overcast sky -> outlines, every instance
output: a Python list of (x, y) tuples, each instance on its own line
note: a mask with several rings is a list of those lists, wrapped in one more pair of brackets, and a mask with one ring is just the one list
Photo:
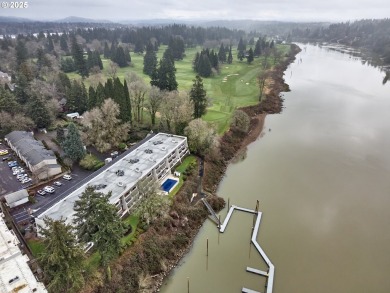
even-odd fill
[(28, 2), (28, 9), (9, 9), (0, 8), (0, 16), (11, 16), (42, 20), (52, 20), (64, 18), (68, 16), (76, 16), (88, 18), (112, 20), (112, 21), (146, 19), (234, 19), (279, 20), (306, 21), (344, 21), (365, 18), (390, 18), (390, 2), (386, 0), (195, 0), (116, 0), (112, 1), (108, 0), (20, 0)]

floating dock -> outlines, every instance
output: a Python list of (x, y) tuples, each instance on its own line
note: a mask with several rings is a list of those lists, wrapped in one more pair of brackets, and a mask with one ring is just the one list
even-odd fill
[[(257, 215), (256, 220), (251, 239), (252, 244), (253, 244), (269, 268), (267, 272), (248, 267), (247, 266), (247, 271), (253, 273), (263, 276), (267, 277), (266, 289), (266, 293), (272, 293), (273, 289), (274, 274), (275, 270), (274, 266), (261, 247), (257, 241), (257, 238), (260, 224), (262, 215), (262, 213), (257, 211), (244, 208), (233, 205), (230, 208), (228, 213), (222, 225), (220, 225), (219, 230), (222, 234), (226, 230), (227, 226), (232, 215), (235, 210), (246, 212)], [(242, 288), (242, 292), (251, 293), (259, 293), (261, 292), (254, 291), (246, 288)]]

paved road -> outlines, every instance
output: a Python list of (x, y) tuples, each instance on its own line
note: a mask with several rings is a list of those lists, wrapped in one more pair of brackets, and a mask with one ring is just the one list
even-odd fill
[[(21, 223), (27, 221), (31, 218), (29, 214), (29, 208), (31, 212), (43, 211), (56, 202), (60, 201), (60, 200), (68, 195), (67, 190), (72, 188), (76, 184), (89, 175), (93, 172), (82, 170), (84, 169), (75, 168), (71, 175), (72, 175), (72, 180), (69, 181), (62, 179), (52, 181), (58, 181), (62, 183), (62, 186), (58, 187), (51, 184), (55, 189), (55, 192), (52, 194), (47, 193), (43, 196), (36, 194), (35, 197), (36, 203), (32, 204), (30, 202), (18, 207), (12, 209), (11, 214), (14, 219), (16, 223)], [(39, 188), (43, 188), (45, 185), (50, 185), (50, 183), (43, 185)]]

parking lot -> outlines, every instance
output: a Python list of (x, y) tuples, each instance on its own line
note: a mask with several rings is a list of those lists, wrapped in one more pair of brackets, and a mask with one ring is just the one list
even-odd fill
[[(68, 195), (68, 190), (72, 188), (73, 186), (86, 177), (92, 173), (84, 170), (76, 170), (70, 174), (72, 178), (71, 180), (66, 180), (61, 177), (50, 182), (33, 189), (35, 195), (34, 197), (36, 202), (34, 203), (29, 202), (21, 206), (11, 209), (10, 213), (14, 219), (15, 222), (19, 224), (26, 222), (31, 218), (30, 213), (38, 213), (42, 212), (47, 209), (60, 200)], [(42, 195), (38, 194), (38, 190), (43, 190), (48, 186), (53, 187), (54, 191), (53, 193), (46, 192)], [(55, 182), (59, 182), (62, 186), (57, 186), (52, 183)]]
[[(7, 163), (14, 160), (18, 161), (19, 165), (23, 166), (21, 163), (8, 147), (5, 144), (0, 145), (0, 149), (7, 149), (9, 152), (9, 154), (0, 156), (0, 197), (6, 194), (14, 192), (18, 190), (26, 188), (32, 184), (31, 182), (24, 184), (17, 180), (16, 176), (12, 175), (12, 171), (10, 167), (8, 167)], [(30, 178), (31, 177), (27, 167), (23, 168)], [(3, 158), (9, 158), (9, 160), (3, 160)]]

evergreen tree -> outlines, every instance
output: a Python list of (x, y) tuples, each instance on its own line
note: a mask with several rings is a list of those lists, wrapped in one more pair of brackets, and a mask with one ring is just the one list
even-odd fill
[(44, 220), (44, 227), (41, 227), (40, 231), (43, 236), (43, 246), (45, 247), (39, 257), (38, 260), (41, 265), (44, 272), (49, 291), (62, 293), (73, 292), (80, 290), (84, 283), (83, 273), (84, 271), (84, 263), (85, 255), (73, 232), (73, 226), (67, 225), (63, 219), (55, 220), (46, 217)]
[(123, 122), (127, 122), (128, 117), (127, 108), (127, 103), (123, 86), (119, 78), (118, 77), (114, 79), (113, 87), (114, 93), (112, 97), (113, 100), (118, 104), (120, 112), (118, 118), (122, 120)]
[(241, 37), (237, 47), (237, 57), (241, 62), (245, 57), (246, 46), (245, 44), (242, 38)]
[(115, 57), (113, 61), (118, 64), (119, 67), (123, 67), (127, 66), (127, 63), (123, 47), (121, 46), (119, 46), (116, 50)]
[(254, 52), (254, 56), (259, 57), (261, 55), (262, 51), (261, 46), (261, 42), (260, 38), (259, 38), (256, 43), (255, 48), (253, 54)]
[(85, 152), (83, 144), (79, 133), (74, 123), (70, 123), (67, 128), (68, 132), (62, 146), (65, 153), (67, 157), (69, 157), (73, 162), (78, 161), (82, 159), (85, 155)]
[(75, 37), (73, 37), (72, 42), (72, 54), (77, 72), (83, 77), (84, 77), (88, 76), (88, 72), (87, 63), (83, 55), (83, 51), (81, 47), (77, 42)]
[(67, 90), (66, 94), (67, 100), (66, 106), (68, 110), (69, 111), (74, 112), (78, 112), (81, 114), (85, 111), (86, 111), (88, 103), (88, 99), (86, 91), (84, 84), (80, 84), (77, 80), (73, 80), (71, 84), (71, 87)]
[(41, 99), (34, 95), (29, 98), (30, 99), (27, 104), (27, 113), (29, 117), (33, 120), (37, 128), (44, 128), (48, 127), (51, 123), (51, 118), (48, 109), (47, 109), (45, 104)]
[(109, 59), (110, 57), (110, 50), (107, 42), (105, 42), (104, 49), (104, 57), (105, 59)]
[(117, 209), (109, 203), (111, 192), (107, 194), (97, 192), (94, 187), (88, 186), (80, 197), (79, 200), (75, 202), (74, 209), (76, 211), (74, 219), (79, 239), (85, 242), (94, 242), (96, 250), (100, 253), (102, 266), (107, 266), (110, 260), (119, 254), (121, 247), (121, 239), (125, 230), (123, 222), (120, 219), (117, 213)]
[(66, 33), (63, 33), (60, 38), (60, 46), (61, 50), (62, 50), (66, 53), (68, 53), (69, 50), (67, 42), (67, 38)]
[(144, 59), (143, 66), (144, 64), (143, 71), (144, 73), (150, 76), (152, 76), (152, 75), (155, 70), (157, 66), (157, 56), (155, 51), (153, 45), (149, 42), (146, 49), (146, 53), (144, 57)]
[(100, 107), (103, 103), (106, 98), (105, 91), (105, 90), (104, 86), (100, 83), (99, 83), (96, 90), (96, 107)]
[(17, 42), (15, 49), (16, 53), (16, 58), (17, 66), (19, 66), (23, 63), (27, 61), (28, 56), (28, 52), (24, 42), (23, 41), (19, 39)]
[(218, 56), (216, 52), (213, 51), (215, 50), (211, 50), (210, 55), (209, 53), (209, 58), (212, 69), (213, 67), (216, 70), (218, 70), (219, 66)]
[(114, 88), (113, 81), (110, 77), (109, 80), (108, 78), (105, 84), (104, 90), (105, 94), (105, 98), (113, 98), (113, 97), (115, 93), (114, 92)]
[(129, 64), (131, 63), (131, 58), (130, 51), (127, 47), (124, 49), (125, 59), (128, 65)]
[(72, 58), (66, 58), (66, 57), (61, 59), (61, 70), (65, 72), (66, 73), (72, 72), (76, 70), (76, 67), (74, 62)]
[(134, 53), (142, 54), (144, 50), (144, 45), (141, 38), (137, 38), (136, 43), (135, 41)]
[(126, 80), (124, 80), (124, 84), (123, 88), (124, 94), (124, 103), (125, 101), (124, 108), (125, 109), (124, 112), (125, 112), (124, 121), (132, 122), (132, 110), (131, 106), (130, 95)]
[(218, 54), (218, 59), (221, 63), (225, 63), (227, 59), (226, 58), (226, 50), (223, 44), (224, 43), (221, 43), (220, 48)]
[(95, 89), (91, 86), (90, 85), (88, 92), (88, 110), (90, 110), (95, 107), (97, 106), (97, 100), (96, 93)]
[(193, 115), (195, 119), (200, 117), (206, 113), (207, 103), (206, 91), (204, 90), (202, 78), (198, 75), (197, 75), (195, 79), (192, 81), (194, 82), (190, 92), (190, 96), (192, 101), (194, 105), (194, 113)]
[(231, 47), (230, 45), (229, 53), (227, 61), (228, 64), (232, 64), (233, 62), (232, 45)]
[(185, 48), (184, 41), (182, 37), (178, 36), (174, 37), (171, 37), (168, 44), (168, 47), (171, 51), (174, 60), (182, 60), (184, 56)]
[(198, 64), (199, 66), (200, 54), (201, 53), (197, 52), (194, 59), (193, 64), (193, 68), (195, 72), (198, 72), (199, 71)]
[(248, 52), (247, 59), (248, 64), (251, 64), (253, 62), (254, 58), (254, 54), (252, 48), (250, 48)]
[[(150, 84), (156, 86), (161, 90), (165, 90), (170, 91), (177, 90), (178, 85), (175, 74), (176, 70), (171, 58), (171, 54), (167, 53), (168, 54), (164, 54), (164, 56), (160, 61), (159, 68), (153, 73)], [(169, 50), (167, 48), (166, 52)]]
[(54, 51), (54, 46), (52, 38), (50, 34), (47, 35), (46, 51), (46, 52), (50, 53), (50, 52)]
[(210, 77), (212, 72), (211, 68), (212, 69), (210, 61), (207, 55), (207, 53), (201, 53), (200, 58), (198, 64), (198, 72), (200, 76), (205, 77)]

